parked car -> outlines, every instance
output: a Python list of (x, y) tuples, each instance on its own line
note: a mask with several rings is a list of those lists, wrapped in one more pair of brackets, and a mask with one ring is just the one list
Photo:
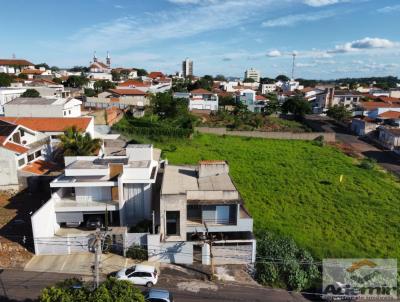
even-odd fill
[(116, 278), (120, 280), (127, 280), (135, 284), (139, 285), (143, 285), (147, 287), (151, 287), (158, 282), (158, 272), (154, 266), (144, 265), (137, 265), (127, 268), (125, 268), (117, 272)]
[(171, 293), (169, 291), (160, 289), (152, 289), (147, 293), (145, 295), (145, 301), (148, 302), (174, 302), (173, 297)]
[(98, 216), (90, 216), (87, 220), (85, 225), (87, 229), (95, 229), (100, 228), (104, 225), (102, 217)]

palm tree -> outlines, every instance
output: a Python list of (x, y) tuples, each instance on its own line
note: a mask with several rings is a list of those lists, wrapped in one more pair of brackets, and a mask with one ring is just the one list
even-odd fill
[(61, 148), (63, 152), (64, 156), (86, 156), (95, 155), (101, 147), (102, 143), (101, 139), (93, 139), (89, 133), (82, 134), (74, 125), (73, 127), (65, 129), (64, 134), (60, 136), (61, 144)]

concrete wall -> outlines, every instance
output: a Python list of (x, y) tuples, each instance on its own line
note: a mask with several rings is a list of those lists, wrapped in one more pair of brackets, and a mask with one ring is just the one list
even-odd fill
[[(186, 236), (187, 210), (186, 195), (162, 195), (160, 202), (160, 232), (162, 236), (165, 241), (186, 241)], [(166, 211), (180, 211), (179, 223), (180, 231), (180, 236), (166, 236)]]
[(3, 148), (0, 148), (0, 186), (18, 185), (18, 178), (17, 163), (15, 157), (14, 152), (8, 150)]
[(4, 105), (5, 116), (16, 117), (63, 117), (63, 105), (53, 105), (49, 106), (41, 105), (31, 105), (27, 104), (25, 105), (8, 103)]
[(148, 260), (157, 262), (168, 263), (193, 264), (193, 244), (190, 242), (160, 242), (160, 235), (148, 235)]
[(213, 248), (214, 263), (219, 265), (226, 264), (245, 264), (253, 262), (253, 242), (242, 244), (235, 244), (237, 243), (228, 244), (214, 245)]
[(335, 133), (315, 132), (298, 133), (286, 132), (273, 132), (251, 131), (228, 131), (227, 129), (223, 128), (196, 127), (195, 130), (201, 132), (199, 133), (204, 133), (220, 135), (228, 135), (237, 136), (252, 137), (274, 139), (284, 139), (307, 140), (313, 140), (320, 136), (324, 137), (325, 141), (330, 142), (335, 142)]
[(88, 249), (90, 237), (86, 235), (81, 236), (65, 237), (47, 237), (35, 238), (35, 255), (65, 255), (69, 254), (78, 253), (88, 252), (89, 248)]

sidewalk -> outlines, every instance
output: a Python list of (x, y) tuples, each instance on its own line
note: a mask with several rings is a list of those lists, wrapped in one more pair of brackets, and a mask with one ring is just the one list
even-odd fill
[[(61, 255), (36, 255), (25, 265), (24, 271), (45, 272), (82, 275), (93, 276), (92, 266), (94, 263), (95, 255), (92, 253), (79, 253), (81, 254)], [(137, 261), (114, 254), (110, 253), (108, 254), (102, 254), (101, 257), (100, 272), (104, 275), (117, 271), (125, 267), (131, 266), (137, 263)], [(158, 267), (159, 266), (151, 262), (151, 265)], [(146, 262), (142, 263), (146, 265)]]

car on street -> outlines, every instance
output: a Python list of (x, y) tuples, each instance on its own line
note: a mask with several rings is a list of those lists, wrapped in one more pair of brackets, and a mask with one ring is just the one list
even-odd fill
[(99, 216), (91, 216), (87, 219), (86, 224), (86, 228), (89, 229), (94, 229), (101, 228), (103, 225), (103, 219)]
[(145, 301), (148, 302), (174, 302), (173, 297), (171, 293), (169, 291), (161, 289), (150, 289), (145, 295)]
[(146, 265), (138, 265), (140, 264), (127, 268), (122, 269), (116, 273), (116, 278), (120, 280), (127, 280), (137, 285), (143, 285), (150, 288), (158, 282), (158, 272), (154, 266)]

